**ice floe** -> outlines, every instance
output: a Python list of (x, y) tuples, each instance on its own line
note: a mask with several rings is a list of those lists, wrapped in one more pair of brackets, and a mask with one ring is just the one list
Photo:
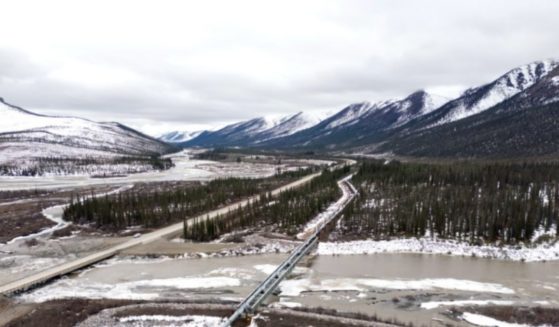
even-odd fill
[(241, 281), (237, 278), (225, 277), (177, 277), (179, 278), (156, 279), (133, 281), (114, 284), (96, 283), (67, 278), (63, 278), (49, 285), (21, 295), (22, 300), (33, 302), (42, 302), (55, 299), (74, 298), (105, 299), (105, 298), (118, 299), (152, 300), (161, 296), (161, 288), (171, 289), (190, 290), (216, 288), (237, 287), (241, 285)]
[[(134, 326), (142, 326), (142, 323), (148, 322), (153, 323), (173, 323), (172, 326), (191, 327), (217, 327), (226, 322), (224, 318), (210, 316), (196, 315), (173, 316), (163, 315), (139, 315), (137, 316), (130, 316), (119, 318), (119, 322), (124, 323), (130, 323)], [(182, 323), (179, 325), (174, 323)]]
[(281, 283), (280, 286), (282, 296), (298, 296), (304, 292), (321, 292), (348, 291), (363, 292), (369, 289), (413, 290), (434, 290), (438, 289), (455, 290), (467, 292), (479, 292), (505, 294), (515, 294), (514, 290), (495, 283), (484, 283), (473, 281), (448, 278), (433, 279), (403, 280), (396, 279), (392, 280), (365, 278), (357, 278), (353, 279), (347, 278), (332, 279), (314, 280), (306, 279), (288, 280)]
[(442, 306), (455, 306), (459, 307), (464, 306), (482, 306), (486, 305), (505, 306), (510, 306), (515, 304), (515, 301), (499, 300), (458, 300), (454, 301), (439, 301), (423, 302), (420, 306), (421, 308), (429, 310), (438, 308)]

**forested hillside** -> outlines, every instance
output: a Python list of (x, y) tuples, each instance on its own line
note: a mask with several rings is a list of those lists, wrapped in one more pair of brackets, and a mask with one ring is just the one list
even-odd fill
[(503, 164), (463, 163), (459, 164), (429, 164), (369, 161), (363, 163), (353, 180), (362, 195), (347, 207), (345, 218), (340, 223), (340, 230), (346, 239), (405, 237), (434, 236), (472, 242), (498, 242), (511, 243), (535, 241), (536, 229), (558, 230), (559, 200), (559, 163)]
[(450, 123), (427, 129), (422, 129), (394, 137), (383, 144), (378, 150), (390, 152), (400, 155), (416, 157), (494, 158), (505, 158), (510, 159), (527, 158), (556, 157), (559, 152), (559, 104), (555, 103), (527, 109), (516, 109), (512, 106), (512, 102), (505, 103), (480, 114)]

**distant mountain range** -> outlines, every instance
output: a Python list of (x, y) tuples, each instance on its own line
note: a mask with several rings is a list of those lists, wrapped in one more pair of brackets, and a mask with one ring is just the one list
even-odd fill
[(190, 139), (179, 140), (178, 145), (185, 147), (245, 147), (299, 151), (325, 151), (371, 153), (387, 153), (404, 156), (447, 157), (484, 157), (549, 156), (559, 153), (559, 125), (554, 124), (559, 117), (559, 62), (554, 60), (544, 60), (515, 68), (490, 83), (469, 89), (455, 99), (447, 99), (419, 90), (402, 99), (383, 101), (375, 103), (355, 103), (324, 119), (320, 119), (300, 113), (277, 120), (258, 118), (230, 125), (216, 131), (205, 131)]
[(195, 131), (191, 132), (181, 131), (172, 131), (174, 132), (169, 132), (162, 135), (158, 137), (159, 140), (170, 143), (180, 143), (188, 141), (200, 135), (203, 131)]
[(214, 147), (231, 146), (258, 146), (265, 142), (280, 138), (284, 138), (318, 124), (321, 120), (320, 116), (302, 112), (296, 114), (277, 119), (262, 117), (229, 125), (216, 131), (206, 131), (202, 132), (196, 137), (190, 140), (183, 142), (177, 142), (183, 146), (198, 146), (205, 147), (210, 146)]
[(25, 161), (43, 158), (70, 159), (83, 158), (108, 158), (122, 156), (145, 156), (160, 155), (177, 149), (173, 146), (118, 123), (106, 122), (101, 123), (74, 117), (63, 117), (40, 115), (10, 104), (0, 97), (0, 164), (15, 164)]
[(515, 68), (489, 83), (469, 89), (455, 99), (447, 99), (419, 90), (403, 98), (372, 103), (367, 102), (351, 104), (334, 114), (326, 117), (303, 112), (276, 119), (262, 117), (236, 123), (214, 131), (187, 132), (179, 131), (167, 133), (156, 139), (118, 123), (102, 123), (78, 118), (40, 115), (10, 104), (0, 97), (0, 165), (12, 165), (38, 158), (112, 158), (122, 156), (149, 156), (165, 154), (183, 147), (234, 147), (286, 151), (374, 154), (419, 157), (480, 158), (555, 157), (559, 154), (559, 61), (545, 60)]

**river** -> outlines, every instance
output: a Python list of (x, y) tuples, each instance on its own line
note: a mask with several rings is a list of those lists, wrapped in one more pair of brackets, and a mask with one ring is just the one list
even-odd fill
[[(291, 278), (281, 284), (279, 296), (271, 298), (276, 306), (304, 306), (329, 308), (350, 312), (359, 312), (384, 318), (429, 325), (438, 320), (459, 324), (445, 316), (450, 300), (455, 304), (471, 304), (480, 305), (490, 302), (500, 305), (559, 305), (559, 262), (531, 263), (435, 255), (403, 254), (377, 254), (375, 255), (317, 256), (311, 257), (295, 270)], [(168, 258), (145, 259), (115, 258), (73, 276), (65, 278), (21, 296), (23, 300), (40, 301), (62, 297), (164, 299), (222, 299), (239, 300), (246, 295), (278, 264), (285, 259), (284, 253), (250, 256), (200, 259)]]

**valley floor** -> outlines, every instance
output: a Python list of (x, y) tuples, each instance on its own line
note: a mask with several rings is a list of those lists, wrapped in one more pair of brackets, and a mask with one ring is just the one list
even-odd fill
[[(457, 241), (430, 237), (378, 240), (366, 239), (347, 241), (334, 237), (339, 231), (335, 221), (322, 237), (316, 252), (295, 269), (290, 279), (283, 282), (277, 294), (255, 319), (251, 327), (308, 325), (327, 326), (558, 326), (559, 306), (559, 266), (559, 248), (553, 226), (549, 231), (538, 229), (532, 240), (548, 235), (532, 245), (476, 246)], [(299, 244), (297, 237), (281, 234), (272, 225), (231, 232), (212, 242), (186, 242), (180, 237), (160, 240), (128, 249), (117, 256), (31, 291), (9, 299), (0, 299), (0, 325), (10, 320), (8, 326), (25, 326), (37, 321), (64, 326), (217, 326), (227, 314), (232, 312), (234, 305), (283, 260), (286, 254)], [(143, 229), (135, 227), (110, 235), (87, 229), (62, 229), (56, 235), (17, 239), (0, 247), (0, 284), (131, 239)], [(28, 190), (12, 198), (5, 198), (0, 210), (12, 210), (14, 216), (23, 217), (25, 205), (42, 198), (46, 207), (66, 203), (68, 195), (59, 190), (41, 191), (36, 200)], [(147, 183), (142, 187), (172, 187), (171, 182)], [(122, 184), (102, 187), (98, 192), (110, 192), (120, 189)], [(310, 227), (321, 218), (319, 214), (306, 225)], [(372, 319), (389, 323), (371, 323)], [(219, 171), (221, 164), (211, 166)], [(53, 228), (51, 223), (40, 228)]]

